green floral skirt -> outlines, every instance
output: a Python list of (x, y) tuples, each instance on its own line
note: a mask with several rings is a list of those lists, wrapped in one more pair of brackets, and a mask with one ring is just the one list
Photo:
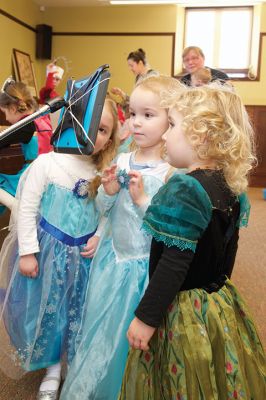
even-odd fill
[(146, 352), (135, 350), (130, 350), (120, 396), (120, 400), (223, 400), (234, 399), (257, 400), (266, 400), (266, 364), (265, 355), (254, 325), (245, 304), (231, 282), (227, 281), (225, 285), (218, 291), (210, 294), (201, 289), (196, 289), (180, 292), (173, 303), (169, 307), (164, 323), (156, 332), (150, 343), (150, 350)]

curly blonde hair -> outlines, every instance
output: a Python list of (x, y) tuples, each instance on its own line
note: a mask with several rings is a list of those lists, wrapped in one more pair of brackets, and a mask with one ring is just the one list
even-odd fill
[(181, 113), (184, 118), (182, 124), (182, 128), (186, 136), (201, 160), (210, 160), (214, 161), (218, 169), (222, 170), (226, 181), (233, 193), (239, 194), (247, 190), (248, 182), (248, 176), (256, 162), (254, 136), (254, 132), (249, 120), (249, 118), (241, 98), (233, 91), (232, 86), (223, 85), (216, 83), (210, 85), (194, 88), (184, 87), (169, 96), (164, 96), (162, 103), (166, 108), (174, 108)]
[(109, 166), (109, 165), (116, 155), (119, 144), (118, 125), (118, 119), (117, 108), (115, 102), (109, 98), (105, 99), (104, 107), (106, 107), (111, 114), (113, 118), (113, 126), (109, 144), (97, 153), (94, 155), (92, 155), (92, 159), (99, 174), (93, 180), (90, 184), (89, 189), (90, 196), (94, 198), (97, 194), (98, 188), (101, 183), (101, 179), (100, 174), (105, 168)]

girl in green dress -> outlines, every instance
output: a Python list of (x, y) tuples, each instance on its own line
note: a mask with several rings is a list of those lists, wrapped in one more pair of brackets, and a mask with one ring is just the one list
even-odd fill
[(143, 228), (153, 236), (150, 259), (150, 282), (129, 327), (127, 336), (132, 349), (129, 354), (120, 397), (121, 400), (200, 400), (223, 400), (234, 399), (259, 400), (266, 399), (266, 374), (265, 355), (254, 324), (245, 304), (230, 279), (236, 254), (240, 226), (247, 225), (250, 206), (246, 194), (248, 182), (247, 176), (256, 160), (253, 150), (253, 132), (240, 97), (229, 88), (211, 85), (198, 88), (185, 88), (164, 98), (163, 103), (169, 110), (169, 128), (165, 136), (169, 164), (177, 168), (188, 168), (188, 174), (173, 176), (154, 197), (144, 217)]

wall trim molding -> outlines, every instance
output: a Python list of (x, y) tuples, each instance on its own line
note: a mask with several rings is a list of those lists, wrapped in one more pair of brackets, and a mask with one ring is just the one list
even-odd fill
[(253, 81), (260, 81), (261, 66), (262, 60), (262, 47), (263, 37), (266, 36), (266, 32), (260, 32), (259, 46), (258, 63), (258, 73), (257, 78)]
[[(172, 44), (171, 67), (171, 75), (174, 76), (175, 54), (175, 39), (176, 35), (175, 32), (52, 32), (52, 36), (168, 36), (172, 37)], [(19, 19), (13, 16), (0, 8), (0, 15), (2, 15), (16, 23), (36, 33), (36, 28), (33, 27)], [(252, 81), (255, 82), (260, 81), (261, 66), (262, 58), (262, 47), (263, 37), (266, 36), (266, 32), (260, 32), (259, 44), (258, 65), (258, 72), (257, 77)], [(244, 78), (243, 80), (247, 81), (252, 82), (251, 80)]]
[(2, 9), (0, 9), (0, 15), (2, 15), (22, 26), (34, 32), (36, 32), (36, 30), (35, 28), (31, 26), (19, 19), (13, 16)]

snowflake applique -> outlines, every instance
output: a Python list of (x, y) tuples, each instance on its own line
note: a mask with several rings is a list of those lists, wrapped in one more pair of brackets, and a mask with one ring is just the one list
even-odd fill
[(45, 310), (47, 314), (52, 314), (56, 313), (56, 305), (52, 304), (48, 304), (50, 305), (47, 305), (46, 310)]
[(121, 188), (125, 188), (128, 189), (130, 180), (130, 177), (124, 168), (123, 170), (119, 170), (117, 174), (117, 181), (120, 185)]
[(26, 347), (25, 349), (26, 353), (30, 355), (33, 351), (34, 347), (34, 343), (27, 343)]
[(33, 353), (34, 354), (34, 358), (37, 360), (43, 356), (44, 355), (44, 351), (45, 349), (39, 346), (37, 346)]
[(56, 293), (53, 297), (55, 301), (58, 301), (60, 298), (59, 294)]
[(73, 317), (76, 313), (76, 310), (74, 309), (70, 309), (69, 314), (69, 316)]
[(74, 333), (78, 331), (79, 327), (79, 325), (77, 321), (73, 322), (71, 322), (69, 326), (69, 330), (73, 332)]
[(84, 198), (88, 197), (88, 188), (89, 184), (88, 180), (83, 179), (79, 179), (75, 184), (75, 185), (72, 191), (76, 197), (85, 199)]

